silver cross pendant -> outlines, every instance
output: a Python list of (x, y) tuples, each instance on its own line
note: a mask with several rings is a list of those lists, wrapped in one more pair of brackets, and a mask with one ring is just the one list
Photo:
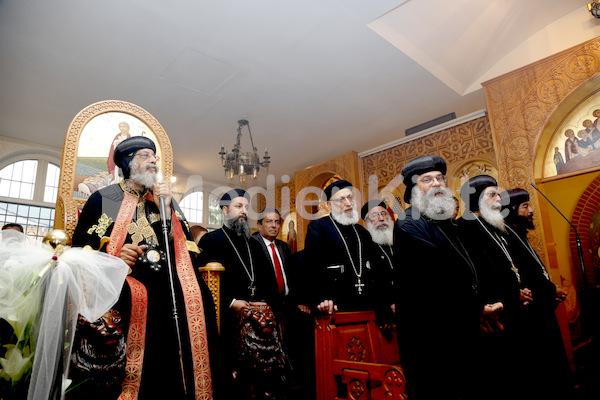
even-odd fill
[(358, 294), (361, 295), (362, 295), (363, 287), (365, 286), (361, 281), (360, 277), (356, 278), (358, 279), (357, 283), (354, 285), (357, 289)]

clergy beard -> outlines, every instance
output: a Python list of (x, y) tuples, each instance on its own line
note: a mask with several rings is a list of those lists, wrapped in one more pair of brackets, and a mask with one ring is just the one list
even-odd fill
[(331, 215), (335, 221), (342, 225), (353, 225), (358, 223), (359, 219), (359, 214), (357, 210), (353, 209), (351, 216), (347, 215), (344, 211), (338, 211), (338, 208), (332, 207)]
[(383, 245), (393, 245), (393, 226), (390, 222), (386, 221), (380, 221), (374, 224), (367, 220), (366, 225), (368, 231), (371, 235), (373, 241), (378, 244)]
[(517, 227), (528, 230), (532, 230), (536, 228), (535, 227), (532, 219), (525, 217), (521, 216), (517, 216), (515, 222)]
[(483, 196), (479, 202), (479, 204), (481, 215), (484, 220), (491, 225), (504, 232), (506, 231), (505, 226), (505, 222), (503, 217), (501, 211), (502, 206), (500, 201), (497, 202), (490, 206), (487, 202)]
[(441, 187), (432, 187), (428, 192), (424, 193), (418, 186), (414, 186), (411, 195), (411, 204), (415, 206), (419, 211), (423, 213), (429, 218), (436, 220), (446, 220), (451, 218), (454, 214), (456, 205), (449, 188)]
[[(140, 172), (132, 172), (138, 170), (139, 164), (134, 160), (132, 160), (129, 165), (131, 173), (130, 178), (134, 183), (139, 185), (147, 189), (151, 189), (156, 182), (157, 178), (158, 167), (153, 163), (147, 164), (144, 171)], [(152, 167), (156, 168), (153, 172), (148, 169)]]
[(227, 226), (234, 231), (237, 236), (242, 237), (249, 238), (251, 234), (251, 229), (246, 219), (242, 220), (239, 218), (242, 216), (239, 216), (227, 222)]

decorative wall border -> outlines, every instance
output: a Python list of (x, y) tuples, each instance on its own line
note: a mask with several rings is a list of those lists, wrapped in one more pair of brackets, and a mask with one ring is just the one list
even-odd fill
[[(539, 197), (530, 185), (534, 180), (534, 166), (538, 148), (544, 129), (562, 101), (588, 80), (600, 72), (600, 38), (596, 38), (525, 67), (483, 83), (484, 90), (494, 143), (497, 154), (500, 185), (507, 188), (522, 187), (530, 192), (532, 202), (539, 207)], [(540, 254), (546, 254), (542, 222), (536, 218), (537, 234), (531, 238), (532, 244)]]

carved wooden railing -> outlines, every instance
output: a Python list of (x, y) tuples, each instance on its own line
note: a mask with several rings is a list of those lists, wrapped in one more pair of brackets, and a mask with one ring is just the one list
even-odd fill
[(317, 400), (347, 399), (358, 400), (394, 399), (405, 400), (405, 378), (400, 362), (395, 330), (389, 331), (388, 339), (382, 335), (375, 322), (375, 315), (373, 311), (341, 313), (316, 318), (315, 337), (316, 378)]

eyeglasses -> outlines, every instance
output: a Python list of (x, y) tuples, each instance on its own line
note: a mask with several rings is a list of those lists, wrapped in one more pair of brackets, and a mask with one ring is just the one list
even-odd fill
[(527, 209), (531, 207), (533, 210), (533, 206), (530, 203), (526, 202), (521, 204), (520, 203), (519, 208), (523, 209)]
[(353, 195), (350, 195), (336, 199), (332, 199), (329, 201), (343, 203), (347, 201), (351, 203), (354, 201), (354, 197)]
[(146, 160), (151, 157), (154, 157), (157, 162), (160, 161), (160, 157), (157, 156), (153, 153), (147, 152), (143, 152), (145, 153), (139, 153), (134, 156), (138, 157), (139, 156), (142, 160)]
[(500, 194), (496, 191), (495, 191), (491, 190), (493, 191), (488, 191), (485, 195), (490, 198), (500, 197)]
[(375, 219), (379, 216), (383, 217), (384, 218), (388, 217), (389, 215), (388, 211), (383, 211), (379, 212), (374, 212), (368, 215), (370, 219)]
[(441, 184), (446, 184), (447, 182), (447, 177), (441, 174), (440, 175), (434, 176), (426, 176), (422, 178), (419, 180), (422, 184), (427, 185), (433, 184), (434, 180)]

